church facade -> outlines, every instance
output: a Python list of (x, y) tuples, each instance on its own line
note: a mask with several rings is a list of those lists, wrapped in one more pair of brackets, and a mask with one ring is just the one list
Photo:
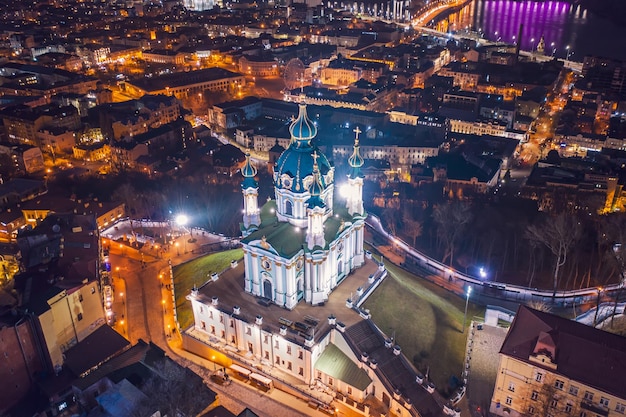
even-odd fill
[(256, 172), (248, 155), (246, 164), (242, 170), (243, 177), (242, 190), (244, 201), (244, 216), (242, 226), (245, 274), (245, 291), (291, 310), (301, 301), (315, 305), (324, 303), (333, 289), (353, 270), (361, 266), (365, 261), (363, 245), (365, 213), (363, 207), (362, 194), (363, 176), (360, 171), (363, 161), (359, 153), (358, 135), (361, 131), (356, 130), (356, 138), (353, 153), (349, 159), (350, 173), (342, 186), (342, 204), (335, 204), (335, 169), (328, 159), (312, 142), (316, 135), (317, 128), (307, 115), (306, 105), (300, 104), (299, 113), (290, 126), (291, 139), (288, 147), (276, 161), (273, 178), (275, 199), (267, 202), (262, 208), (258, 207), (258, 184), (254, 179)]

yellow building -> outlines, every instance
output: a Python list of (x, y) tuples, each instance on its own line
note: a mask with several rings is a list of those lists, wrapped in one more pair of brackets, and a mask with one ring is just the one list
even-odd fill
[(86, 215), (94, 215), (98, 229), (101, 230), (110, 226), (126, 215), (124, 203), (116, 202), (103, 202), (95, 200), (75, 200), (47, 194), (26, 202), (22, 203), (20, 208), (24, 217), (25, 223), (33, 226), (37, 224), (53, 213), (72, 213)]
[(51, 293), (37, 304), (33, 304), (34, 313), (37, 318), (38, 330), (42, 333), (44, 343), (53, 369), (61, 366), (64, 362), (63, 353), (84, 339), (105, 323), (102, 305), (102, 301), (97, 281), (90, 281), (78, 287), (67, 290), (56, 287), (51, 287)]
[(500, 351), (500, 363), (490, 409), (491, 414), (502, 416), (529, 416), (546, 417), (550, 416), (603, 417), (623, 416), (626, 411), (626, 338), (602, 331), (580, 323), (521, 306), (514, 320)]

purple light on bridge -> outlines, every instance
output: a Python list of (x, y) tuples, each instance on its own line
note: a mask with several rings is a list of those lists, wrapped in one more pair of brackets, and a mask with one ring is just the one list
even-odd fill
[[(546, 48), (546, 54), (551, 54), (550, 46), (553, 42), (556, 48), (564, 48), (570, 41), (563, 38), (564, 32), (563, 28), (572, 10), (571, 4), (561, 1), (538, 2), (534, 1), (519, 2), (510, 0), (478, 0), (477, 8), (484, 10), (481, 16), (489, 15), (488, 19), (484, 23), (483, 28), (484, 36), (493, 41), (500, 40), (507, 43), (521, 42), (521, 48), (525, 50), (535, 49), (541, 37), (544, 37)], [(523, 23), (522, 39), (517, 39), (519, 27)], [(479, 27), (480, 22), (476, 22)]]

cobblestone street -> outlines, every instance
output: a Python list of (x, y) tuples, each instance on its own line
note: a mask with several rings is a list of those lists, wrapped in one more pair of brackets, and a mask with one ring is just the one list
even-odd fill
[(507, 333), (507, 329), (482, 324), (482, 330), (477, 330), (477, 325), (475, 322), (470, 334), (471, 341), (467, 346), (471, 347), (470, 358), (468, 389), (468, 397), (471, 410), (476, 411), (479, 406), (480, 413), (473, 413), (473, 415), (487, 415), (495, 384), (499, 362), (499, 355), (498, 353)]

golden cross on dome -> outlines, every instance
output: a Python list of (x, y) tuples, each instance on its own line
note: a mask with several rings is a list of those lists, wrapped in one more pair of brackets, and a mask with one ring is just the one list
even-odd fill
[(358, 126), (352, 131), (355, 132), (356, 137), (356, 141), (358, 144), (359, 138), (360, 133), (362, 133), (362, 132)]

